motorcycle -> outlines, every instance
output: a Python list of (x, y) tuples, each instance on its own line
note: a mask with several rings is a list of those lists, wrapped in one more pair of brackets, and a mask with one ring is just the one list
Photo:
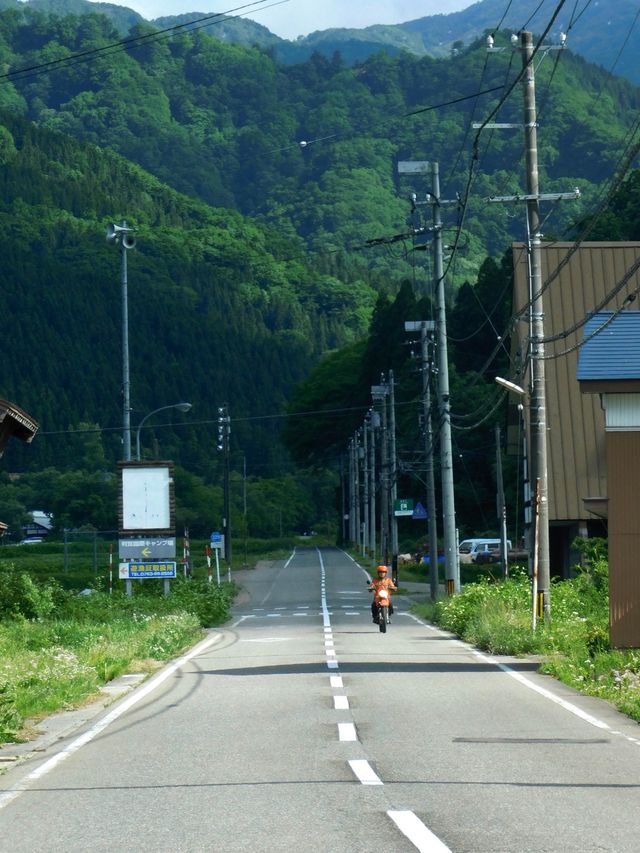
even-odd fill
[(375, 603), (377, 610), (377, 619), (380, 632), (385, 633), (387, 629), (387, 625), (390, 624), (390, 596), (388, 590), (379, 590), (376, 592)]

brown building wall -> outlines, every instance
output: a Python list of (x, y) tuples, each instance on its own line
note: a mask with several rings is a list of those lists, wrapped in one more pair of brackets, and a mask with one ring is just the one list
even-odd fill
[(610, 624), (612, 646), (619, 648), (640, 648), (640, 431), (614, 432), (606, 433), (607, 452), (609, 512)]
[[(607, 495), (607, 477), (604, 422), (604, 414), (597, 394), (581, 394), (577, 377), (578, 353), (583, 334), (582, 323), (587, 315), (601, 306), (604, 299), (640, 256), (640, 243), (585, 243), (577, 247), (568, 243), (543, 243), (541, 252), (544, 293), (545, 336), (562, 335), (558, 340), (545, 344), (547, 359), (545, 363), (548, 432), (549, 519), (551, 523), (570, 524), (594, 518), (584, 510), (583, 498)], [(527, 257), (521, 244), (513, 247), (514, 271), (514, 314), (527, 305), (528, 297), (528, 274)], [(635, 273), (615, 297), (606, 302), (603, 310), (615, 310), (640, 283), (640, 274)], [(518, 323), (514, 342), (521, 353), (525, 351), (528, 331), (526, 320)], [(526, 375), (519, 382), (526, 385), (529, 379)]]

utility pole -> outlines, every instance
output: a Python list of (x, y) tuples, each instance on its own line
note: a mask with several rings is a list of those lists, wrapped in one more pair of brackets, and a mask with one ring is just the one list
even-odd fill
[(384, 380), (384, 376), (381, 376), (381, 384), (371, 387), (373, 401), (381, 404), (380, 471), (381, 492), (380, 497), (380, 552), (382, 561), (387, 565), (389, 557), (389, 479), (388, 456), (388, 428), (386, 399), (388, 392), (388, 387)]
[(124, 461), (131, 461), (130, 390), (129, 342), (128, 291), (127, 251), (135, 247), (136, 241), (133, 230), (124, 220), (120, 226), (114, 223), (108, 225), (106, 233), (106, 242), (117, 244), (121, 257), (122, 328), (123, 396), (123, 455)]
[[(426, 161), (403, 161), (398, 164), (399, 174), (425, 174), (430, 166), (432, 187), (429, 194), (433, 217), (434, 263), (434, 277), (436, 292), (436, 316), (438, 375), (438, 404), (440, 435), (440, 453), (442, 492), (443, 534), (445, 558), (445, 570), (448, 594), (460, 593), (460, 582), (455, 511), (449, 381), (443, 253), (441, 208), (444, 204), (457, 203), (440, 199), (439, 163)], [(414, 207), (417, 200), (413, 195)]]
[(545, 371), (544, 354), (544, 310), (542, 289), (540, 216), (539, 211), (539, 181), (537, 139), (537, 116), (535, 82), (535, 71), (532, 60), (533, 48), (532, 32), (521, 32), (522, 64), (525, 70), (524, 89), (524, 116), (527, 202), (527, 227), (529, 238), (529, 257), (531, 284), (531, 392), (530, 412), (533, 422), (531, 426), (534, 479), (539, 481), (539, 512), (537, 517), (538, 561), (538, 590), (541, 595), (544, 617), (550, 614), (550, 573), (546, 417)]
[(506, 511), (502, 467), (501, 432), (500, 425), (495, 425), (496, 451), (496, 470), (497, 492), (497, 514), (500, 525), (500, 555), (502, 575), (505, 580), (508, 576), (508, 547), (507, 534)]
[(434, 275), (436, 286), (436, 324), (438, 348), (438, 383), (441, 438), (440, 444), (443, 516), (443, 532), (447, 586), (449, 594), (460, 592), (460, 581), (457, 545), (453, 468), (447, 338), (445, 289), (444, 282), (441, 206), (439, 172), (439, 164), (432, 161), (432, 198), (434, 249)]
[[(541, 262), (540, 201), (574, 200), (580, 196), (579, 188), (567, 193), (540, 194), (537, 139), (537, 119), (533, 36), (531, 32), (524, 31), (519, 34), (523, 66), (524, 122), (526, 178), (526, 192), (525, 196), (492, 197), (486, 200), (493, 203), (525, 201), (527, 213), (527, 242), (529, 273), (529, 289), (530, 386), (529, 405), (531, 481), (537, 485), (537, 511), (534, 518), (534, 541), (537, 545), (538, 585), (541, 616), (550, 616), (550, 567), (546, 401), (544, 347), (544, 309)], [(502, 126), (487, 124), (487, 128)], [(491, 41), (488, 50), (494, 49)]]
[(366, 419), (362, 427), (363, 443), (363, 505), (364, 503), (363, 516), (362, 555), (366, 556), (369, 543), (369, 505), (370, 501), (369, 478), (368, 429), (368, 425)]
[(398, 521), (395, 515), (395, 509), (397, 497), (397, 484), (398, 474), (396, 440), (395, 397), (395, 387), (393, 370), (389, 370), (388, 388), (389, 410), (390, 414), (389, 423), (389, 431), (390, 507), (391, 541), (391, 552), (392, 578), (397, 584), (398, 568)]
[(423, 431), (425, 443), (426, 479), (428, 526), (430, 595), (432, 601), (436, 601), (438, 596), (438, 552), (437, 519), (435, 488), (434, 455), (431, 403), (430, 379), (431, 369), (429, 350), (429, 334), (435, 330), (435, 321), (405, 321), (405, 331), (410, 332), (420, 331), (423, 419)]
[(223, 529), (225, 556), (228, 565), (229, 575), (231, 570), (232, 558), (231, 526), (230, 511), (230, 418), (227, 403), (218, 408), (218, 449), (223, 455)]
[(370, 498), (369, 543), (370, 555), (375, 561), (376, 549), (376, 430), (379, 426), (380, 419), (378, 413), (372, 409), (369, 413), (370, 456), (369, 474), (370, 478), (370, 485), (369, 490)]
[(354, 442), (353, 437), (349, 440), (348, 451), (348, 480), (349, 486), (348, 490), (349, 502), (349, 541), (352, 546), (356, 542), (355, 530), (356, 520), (355, 495), (355, 483), (354, 460)]

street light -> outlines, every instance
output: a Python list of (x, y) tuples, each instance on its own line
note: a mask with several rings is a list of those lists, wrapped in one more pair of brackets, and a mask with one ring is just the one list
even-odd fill
[(136, 239), (133, 233), (134, 229), (128, 227), (125, 220), (121, 225), (110, 223), (106, 231), (106, 239), (108, 243), (112, 243), (118, 246), (121, 254), (122, 323), (123, 382), (123, 447), (124, 461), (130, 461), (131, 457), (130, 396), (128, 322), (128, 293), (127, 270), (127, 251), (135, 247)]
[[(543, 524), (548, 524), (548, 516), (541, 514), (541, 493), (540, 480), (543, 476), (546, 482), (547, 473), (546, 466), (540, 471), (536, 472), (535, 487), (535, 497), (533, 509), (534, 528), (533, 533), (533, 556), (531, 568), (532, 582), (532, 626), (535, 630), (538, 615), (545, 616), (544, 602), (549, 600), (549, 582), (544, 576), (540, 577), (539, 565), (540, 561), (540, 541)], [(529, 417), (531, 417), (531, 400), (524, 388), (502, 377), (495, 377), (496, 383), (523, 398), (523, 403), (518, 406), (521, 413), (526, 406), (529, 410)], [(523, 421), (525, 432), (524, 440), (525, 462), (526, 469), (524, 474), (525, 486), (525, 526), (527, 523), (527, 506), (531, 506), (531, 498), (528, 469), (527, 428), (527, 419), (523, 416)], [(525, 532), (525, 544), (529, 547), (531, 543), (526, 541), (528, 537)]]
[(168, 405), (157, 408), (146, 415), (140, 422), (137, 428), (136, 435), (136, 458), (139, 462), (141, 458), (140, 435), (142, 427), (147, 420), (152, 416), (164, 410), (172, 409), (176, 409), (184, 413), (188, 412), (192, 407), (192, 403), (182, 402), (181, 403)]

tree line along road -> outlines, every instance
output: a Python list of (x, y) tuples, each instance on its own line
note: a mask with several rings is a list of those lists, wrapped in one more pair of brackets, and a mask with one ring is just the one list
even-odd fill
[(221, 851), (320, 851), (327, 853), (424, 850), (433, 853), (636, 852), (640, 754), (637, 725), (597, 700), (586, 698), (537, 673), (533, 661), (489, 658), (411, 615), (408, 601), (396, 596), (396, 614), (385, 635), (372, 623), (366, 572), (340, 550), (309, 548), (295, 551), (288, 560), (247, 573), (232, 622), (71, 735), (0, 776), (0, 851)]

